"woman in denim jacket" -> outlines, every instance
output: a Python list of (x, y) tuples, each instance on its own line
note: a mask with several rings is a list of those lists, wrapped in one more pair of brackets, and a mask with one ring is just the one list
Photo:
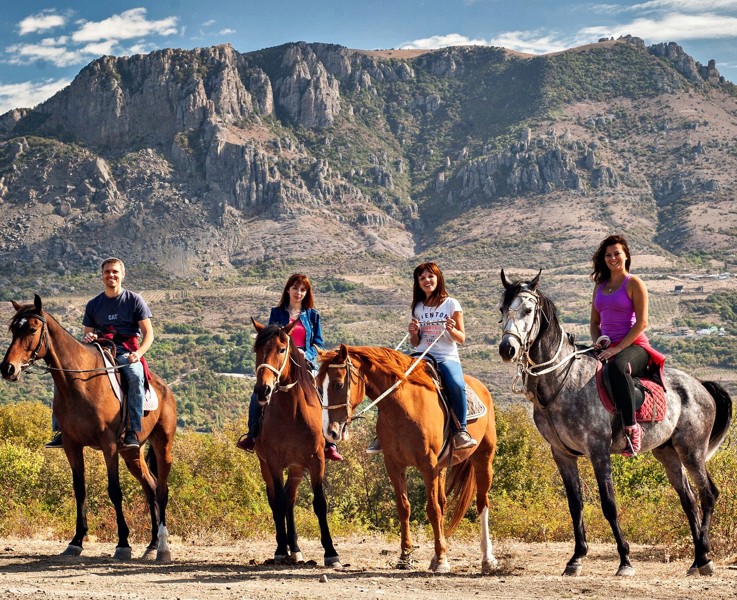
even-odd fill
[[(315, 361), (318, 351), (324, 345), (319, 312), (314, 307), (314, 299), (309, 279), (304, 275), (298, 273), (292, 275), (287, 281), (278, 306), (272, 308), (269, 319), (269, 325), (285, 326), (298, 319), (299, 323), (291, 331), (291, 339), (304, 355), (311, 370), (316, 371), (317, 367)], [(251, 452), (255, 446), (255, 439), (258, 435), (260, 423), (260, 408), (253, 394), (249, 403), (248, 433), (238, 441), (238, 447)], [(333, 460), (343, 460), (342, 456), (338, 452), (335, 444), (326, 443), (325, 450), (326, 458)]]

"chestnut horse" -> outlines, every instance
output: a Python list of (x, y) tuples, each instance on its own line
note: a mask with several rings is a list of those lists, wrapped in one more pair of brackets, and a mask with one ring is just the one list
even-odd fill
[[(22, 305), (12, 302), (16, 312), (10, 323), (12, 341), (0, 366), (0, 372), (5, 380), (17, 381), (24, 370), (32, 366), (39, 359), (43, 359), (54, 381), (53, 410), (62, 433), (63, 447), (72, 471), (76, 508), (76, 532), (63, 555), (80, 555), (87, 530), (85, 474), (83, 447), (88, 446), (102, 451), (108, 473), (108, 494), (115, 508), (118, 530), (115, 558), (127, 561), (131, 556), (131, 548), (128, 542), (129, 531), (122, 509), (122, 493), (119, 480), (119, 439), (123, 429), (121, 404), (114, 393), (100, 352), (94, 346), (79, 342), (43, 309), (41, 300), (37, 294), (33, 305)], [(159, 396), (158, 408), (144, 414), (139, 440), (148, 439), (156, 460), (149, 456), (143, 461), (140, 448), (120, 451), (129, 470), (142, 485), (151, 513), (151, 541), (144, 554), (144, 558), (152, 558), (156, 551), (156, 560), (166, 562), (171, 560), (166, 523), (166, 509), (168, 498), (168, 478), (172, 461), (171, 451), (176, 427), (176, 407), (174, 395), (157, 375), (151, 381)]]
[(321, 366), (317, 383), (326, 390), (328, 415), (325, 438), (336, 443), (345, 437), (355, 409), (364, 399), (365, 394), (373, 401), (398, 381), (403, 381), (395, 390), (380, 401), (376, 428), (388, 474), (394, 488), (400, 521), (401, 551), (398, 567), (411, 564), (410, 507), (407, 490), (407, 467), (416, 467), (423, 477), (427, 498), (427, 514), (434, 532), (435, 552), (429, 567), (432, 571), (442, 573), (450, 571), (446, 550), (446, 535), (450, 536), (460, 522), (469, 506), (475, 489), (481, 530), (482, 574), (489, 574), (496, 568), (497, 562), (493, 555), (488, 529), (488, 494), (492, 481), (492, 462), (497, 444), (493, 401), (489, 392), (476, 378), (465, 376), (466, 384), (472, 388), (487, 408), (486, 414), (468, 424), (468, 431), (478, 442), (477, 446), (451, 453), (447, 492), (451, 502), (447, 533), (444, 521), (446, 510), (446, 470), (448, 459), (440, 460), (444, 442), (445, 409), (432, 379), (422, 364), (406, 375), (413, 362), (411, 357), (391, 349), (380, 347), (354, 347), (343, 345), (337, 350), (320, 353)]
[[(254, 393), (260, 405), (264, 407), (262, 428), (255, 445), (275, 525), (277, 546), (274, 557), (276, 564), (287, 561), (302, 562), (303, 558), (298, 544), (294, 516), (294, 509), (299, 485), (305, 473), (309, 473), (313, 494), (313, 508), (319, 523), (325, 566), (340, 567), (340, 560), (333, 544), (327, 521), (327, 505), (323, 487), (325, 464), (324, 452), (325, 442), (322, 431), (322, 405), (304, 355), (291, 341), (290, 332), (299, 320), (282, 327), (275, 325), (265, 326), (252, 320), (257, 332), (254, 348), (257, 366)], [(283, 474), (286, 468), (288, 475), (285, 487)]]

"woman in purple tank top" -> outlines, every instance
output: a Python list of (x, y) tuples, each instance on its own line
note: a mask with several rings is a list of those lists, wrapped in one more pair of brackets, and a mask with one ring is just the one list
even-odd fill
[(642, 281), (629, 273), (631, 254), (625, 238), (618, 235), (611, 235), (604, 240), (592, 257), (593, 269), (591, 276), (595, 283), (592, 300), (590, 331), (599, 359), (609, 364), (609, 377), (614, 401), (622, 416), (625, 431), (632, 448), (625, 452), (626, 457), (636, 455), (641, 445), (642, 432), (639, 424), (635, 423), (635, 391), (632, 377), (644, 374), (650, 361), (649, 342), (644, 332), (648, 324), (648, 292)]

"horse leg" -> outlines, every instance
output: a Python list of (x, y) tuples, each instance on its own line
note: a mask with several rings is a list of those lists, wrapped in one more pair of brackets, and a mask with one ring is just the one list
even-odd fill
[(492, 459), (488, 455), (485, 459), (474, 462), (474, 467), (476, 482), (476, 500), (477, 511), (479, 515), (480, 527), (481, 571), (483, 575), (491, 574), (498, 566), (498, 562), (493, 553), (492, 543), (489, 532), (489, 500), (488, 495), (491, 485), (493, 476)]
[(400, 536), (401, 552), (397, 568), (404, 569), (411, 567), (414, 562), (411, 555), (414, 548), (412, 542), (410, 528), (410, 516), (411, 508), (408, 497), (408, 493), (406, 468), (396, 464), (384, 452), (384, 460), (387, 471), (395, 493), (395, 498), (400, 524)]
[(321, 537), (321, 541), (324, 551), (324, 565), (328, 567), (342, 567), (338, 554), (334, 547), (332, 538), (329, 529), (327, 517), (327, 504), (324, 492), (323, 480), (324, 474), (324, 463), (320, 464), (320, 460), (316, 460), (310, 470), (310, 479), (312, 484), (313, 496), (313, 509), (318, 520)]
[(444, 482), (444, 476), (438, 476), (433, 470), (429, 470), (423, 474), (427, 497), (426, 509), (428, 518), (433, 529), (435, 541), (434, 547), (435, 553), (429, 567), (432, 572), (439, 573), (446, 573), (450, 572), (450, 566), (446, 554), (447, 548), (444, 530), (443, 515), (444, 491), (441, 487)]
[(625, 539), (618, 520), (611, 466), (611, 459), (608, 448), (602, 448), (598, 451), (592, 451), (591, 460), (597, 481), (603, 514), (609, 523), (615, 538), (620, 559), (620, 564), (616, 576), (633, 576), (635, 571), (630, 562), (629, 557), (630, 549), (628, 543)]
[(575, 542), (574, 553), (566, 565), (563, 575), (576, 576), (581, 575), (582, 565), (582, 559), (586, 557), (588, 550), (583, 515), (583, 500), (577, 458), (559, 452), (553, 448), (552, 453), (565, 487), (569, 509), (573, 525)]
[(678, 494), (684, 511), (688, 519), (694, 545), (694, 561), (688, 571), (687, 575), (694, 575), (698, 574), (709, 575), (713, 574), (713, 564), (707, 556), (710, 549), (709, 530), (714, 504), (718, 495), (718, 491), (706, 470), (704, 462), (694, 458), (688, 471), (698, 488), (701, 501), (702, 522), (699, 522), (699, 514), (696, 497), (684, 469), (684, 464), (675, 449), (671, 446), (657, 448), (653, 450), (654, 456), (663, 464), (670, 482)]
[[(156, 498), (157, 484), (156, 478), (150, 470), (145, 462), (141, 460), (141, 452), (130, 451), (126, 451), (121, 454), (130, 473), (138, 480), (142, 487), (149, 509), (152, 526), (151, 525), (152, 539), (144, 552), (142, 559), (149, 559), (153, 557), (158, 544), (159, 515)], [(150, 447), (148, 452), (151, 452)]]
[(166, 525), (166, 511), (168, 503), (169, 493), (168, 479), (172, 464), (172, 448), (174, 439), (173, 434), (166, 437), (164, 443), (158, 444), (156, 440), (152, 440), (156, 463), (156, 502), (158, 509), (159, 524), (156, 535), (158, 539), (156, 561), (166, 563), (171, 562), (171, 550), (168, 542), (169, 534)]
[(278, 564), (285, 562), (288, 558), (288, 539), (286, 527), (287, 498), (285, 493), (281, 470), (279, 467), (268, 465), (260, 459), (262, 476), (266, 484), (267, 496), (272, 513), (273, 520), (275, 525), (277, 547), (274, 554), (274, 562)]
[(64, 449), (72, 472), (73, 482), (73, 487), (76, 505), (76, 523), (75, 534), (62, 555), (69, 556), (79, 556), (83, 550), (83, 541), (87, 533), (88, 529), (86, 510), (86, 497), (85, 470), (83, 450), (82, 446), (69, 447), (65, 445)]
[(118, 541), (115, 552), (114, 558), (120, 560), (131, 560), (131, 548), (128, 541), (129, 529), (125, 520), (122, 507), (123, 494), (120, 486), (119, 475), (119, 463), (117, 451), (110, 448), (103, 447), (103, 454), (107, 468), (108, 482), (108, 495), (115, 509), (118, 534)]
[(304, 471), (301, 466), (293, 465), (288, 468), (288, 477), (285, 490), (286, 504), (286, 510), (285, 514), (286, 522), (286, 532), (288, 544), (290, 552), (290, 560), (296, 563), (300, 563), (304, 562), (304, 558), (298, 544), (298, 536), (294, 519), (294, 507), (296, 503), (298, 488), (304, 476)]

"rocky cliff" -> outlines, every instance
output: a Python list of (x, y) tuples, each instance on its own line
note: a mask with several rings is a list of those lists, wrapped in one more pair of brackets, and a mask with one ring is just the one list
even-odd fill
[[(719, 76), (712, 60), (705, 68), (672, 43), (648, 47), (640, 40), (626, 37), (543, 57), (521, 57), (497, 48), (453, 48), (424, 53), (354, 51), (336, 45), (295, 43), (243, 55), (227, 45), (189, 51), (168, 49), (142, 56), (100, 58), (83, 69), (70, 86), (33, 110), (17, 109), (0, 117), (0, 202), (5, 218), (0, 228), (0, 257), (43, 262), (62, 272), (73, 272), (115, 252), (133, 262), (153, 262), (184, 272), (270, 260), (328, 260), (350, 255), (411, 256), (416, 252), (443, 252), (459, 244), (493, 254), (516, 243), (517, 229), (497, 226), (501, 213), (531, 224), (525, 239), (561, 241), (569, 260), (579, 260), (602, 231), (630, 230), (642, 245), (673, 253), (705, 252), (721, 256), (735, 246), (737, 223), (732, 177), (737, 158), (736, 87)], [(548, 221), (550, 207), (567, 205), (581, 231)]]

